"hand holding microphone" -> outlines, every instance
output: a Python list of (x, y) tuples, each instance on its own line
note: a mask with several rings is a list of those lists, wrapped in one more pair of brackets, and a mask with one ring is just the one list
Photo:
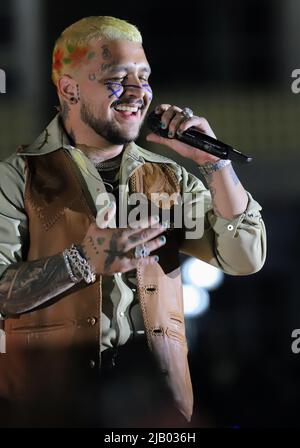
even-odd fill
[[(214, 138), (214, 134), (206, 120), (202, 118), (194, 116), (190, 108), (179, 109), (177, 106), (161, 105), (149, 114), (147, 121), (148, 126), (156, 135), (150, 134), (147, 138), (147, 140), (162, 144), (166, 144), (183, 156), (191, 159), (200, 164), (206, 161), (215, 161), (219, 159), (229, 159), (234, 162), (243, 163), (249, 163), (253, 159), (230, 146)], [(159, 137), (168, 138), (170, 141), (163, 140)], [(206, 155), (200, 153), (198, 149), (205, 152)], [(186, 144), (180, 146), (179, 142)]]

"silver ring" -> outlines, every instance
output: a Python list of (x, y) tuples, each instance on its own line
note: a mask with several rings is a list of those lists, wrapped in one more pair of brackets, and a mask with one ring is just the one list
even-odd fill
[(184, 117), (188, 119), (192, 118), (194, 114), (193, 113), (192, 109), (188, 108), (189, 107), (184, 107), (181, 112)]
[(137, 259), (144, 258), (148, 256), (149, 256), (150, 252), (149, 248), (144, 244), (142, 244), (137, 246), (136, 247), (134, 253), (134, 257)]

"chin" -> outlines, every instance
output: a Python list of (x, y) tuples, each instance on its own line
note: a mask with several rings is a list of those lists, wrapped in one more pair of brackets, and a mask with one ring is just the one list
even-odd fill
[(120, 145), (121, 144), (127, 144), (134, 141), (139, 137), (141, 128), (141, 124), (140, 122), (138, 126), (133, 126), (129, 127), (125, 126), (112, 126), (106, 129), (106, 131), (105, 135), (101, 134), (111, 143)]
[(125, 142), (123, 143), (129, 143), (136, 140), (139, 137), (140, 133), (140, 129), (130, 132), (124, 132), (119, 134), (120, 141), (121, 140)]
[(135, 132), (134, 134), (128, 135), (127, 136), (127, 140), (130, 142), (137, 140), (137, 139), (139, 136), (140, 132)]

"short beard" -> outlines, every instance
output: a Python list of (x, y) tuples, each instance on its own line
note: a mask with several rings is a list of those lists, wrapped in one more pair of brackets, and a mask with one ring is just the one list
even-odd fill
[(96, 118), (91, 109), (88, 103), (84, 102), (81, 98), (81, 103), (80, 114), (82, 121), (86, 124), (92, 129), (100, 136), (104, 138), (109, 142), (113, 144), (120, 145), (124, 145), (136, 140), (138, 138), (140, 131), (140, 127), (136, 136), (130, 138), (122, 133), (122, 131), (117, 128), (115, 124), (110, 122), (101, 120), (101, 118)]

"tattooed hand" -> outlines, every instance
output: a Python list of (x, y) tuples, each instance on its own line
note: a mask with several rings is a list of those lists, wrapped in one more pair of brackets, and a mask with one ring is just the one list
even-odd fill
[(161, 119), (161, 124), (163, 129), (168, 129), (168, 138), (161, 137), (151, 132), (146, 138), (149, 141), (167, 146), (174, 150), (182, 156), (190, 159), (200, 165), (206, 162), (214, 162), (220, 159), (219, 158), (184, 143), (176, 139), (176, 134), (181, 134), (192, 126), (211, 137), (216, 138), (209, 124), (205, 118), (196, 116), (187, 119), (182, 113), (182, 109), (176, 106), (172, 106), (168, 104), (162, 104), (155, 109), (156, 114), (162, 114)]
[(150, 256), (138, 259), (134, 259), (134, 250), (138, 245), (143, 244), (152, 252), (165, 244), (166, 238), (159, 235), (165, 231), (165, 228), (157, 223), (159, 221), (152, 216), (147, 223), (141, 223), (142, 225), (137, 228), (112, 229), (106, 228), (100, 228), (95, 224), (91, 224), (81, 246), (83, 253), (96, 274), (108, 275), (112, 275), (117, 272), (126, 272), (137, 268), (137, 265), (154, 263), (158, 261), (158, 256)]

